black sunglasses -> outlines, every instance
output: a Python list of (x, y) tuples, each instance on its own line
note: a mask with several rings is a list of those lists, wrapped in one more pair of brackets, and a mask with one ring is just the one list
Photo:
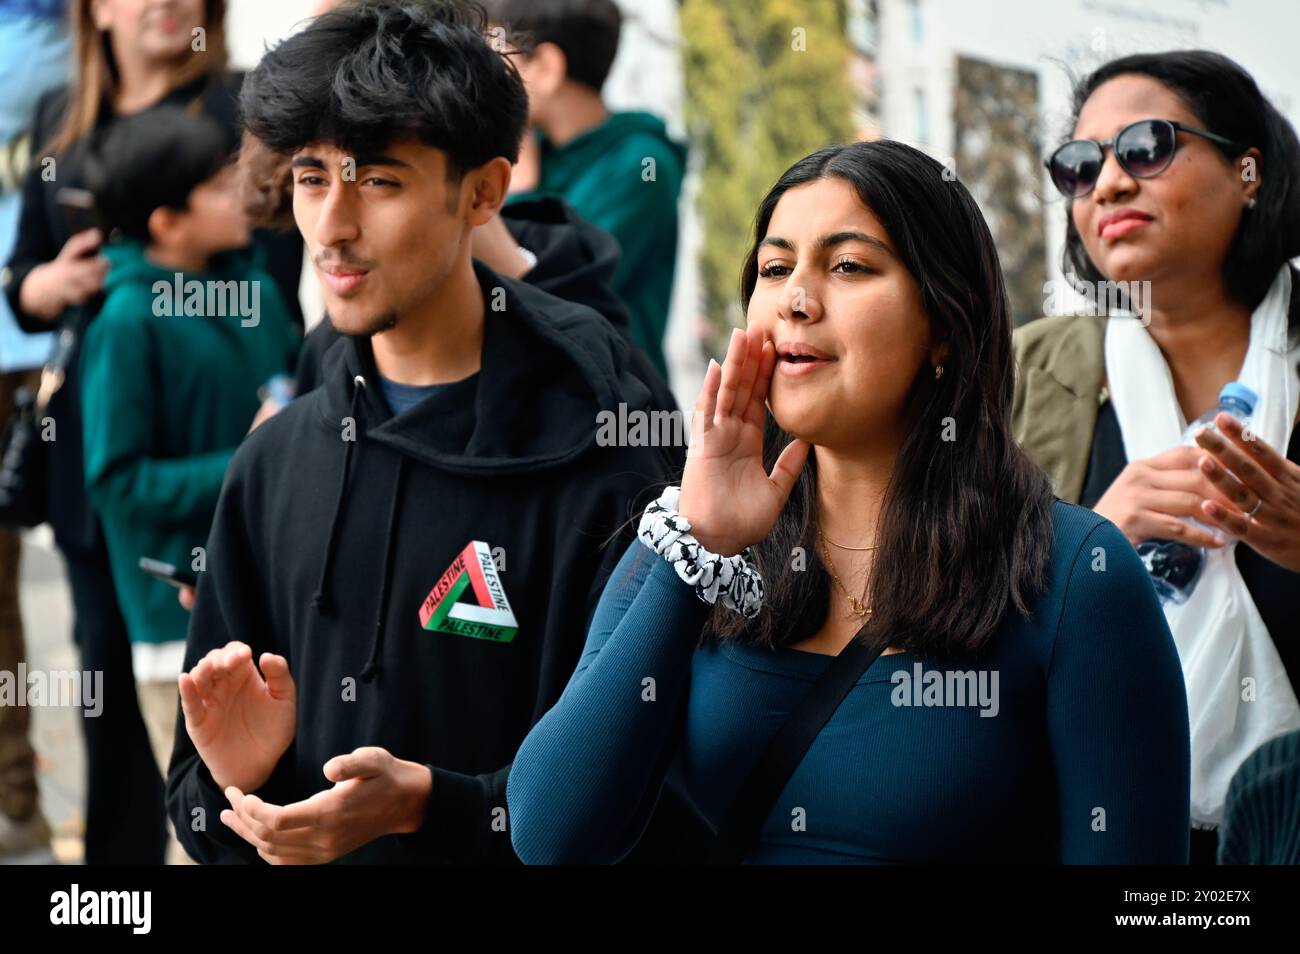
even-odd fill
[(1091, 193), (1100, 175), (1104, 160), (1104, 147), (1113, 146), (1117, 160), (1123, 169), (1136, 178), (1153, 178), (1169, 167), (1176, 152), (1178, 131), (1203, 137), (1236, 155), (1245, 151), (1248, 147), (1210, 132), (1175, 121), (1163, 119), (1146, 119), (1127, 125), (1112, 139), (1100, 141), (1082, 139), (1069, 141), (1059, 147), (1044, 163), (1058, 191), (1068, 199), (1081, 198)]

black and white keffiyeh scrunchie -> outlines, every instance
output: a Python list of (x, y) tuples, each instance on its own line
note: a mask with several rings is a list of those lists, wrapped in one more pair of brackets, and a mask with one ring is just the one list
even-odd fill
[(724, 556), (707, 551), (690, 533), (690, 522), (677, 512), (680, 490), (676, 485), (666, 488), (658, 499), (647, 506), (638, 528), (638, 538), (656, 553), (668, 560), (682, 580), (693, 586), (697, 595), (702, 601), (713, 604), (718, 602), (748, 619), (754, 618), (761, 610), (764, 595), (761, 575), (750, 561), (750, 550), (731, 556)]

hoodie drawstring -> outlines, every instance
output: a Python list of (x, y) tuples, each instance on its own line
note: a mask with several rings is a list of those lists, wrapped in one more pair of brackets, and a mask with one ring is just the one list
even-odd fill
[[(339, 527), (347, 494), (353, 448), (360, 435), (354, 433), (353, 440), (343, 442), (346, 444), (343, 468), (330, 527), (317, 590), (312, 599), (312, 604), (318, 613), (323, 615), (332, 612), (330, 600), (330, 575), (334, 559)], [(353, 391), (350, 409), (350, 416), (355, 429), (358, 421), (357, 415), (360, 397), (366, 386), (365, 377), (356, 374), (353, 381)]]
[(369, 658), (360, 675), (363, 682), (371, 683), (380, 672), (380, 659), (385, 633), (386, 616), (391, 586), (391, 574), (395, 545), (396, 526), (401, 504), (406, 465), (406, 456), (399, 456), (397, 472), (392, 493), (390, 511), (385, 540), (385, 553), (381, 579), (379, 604), (375, 621)]

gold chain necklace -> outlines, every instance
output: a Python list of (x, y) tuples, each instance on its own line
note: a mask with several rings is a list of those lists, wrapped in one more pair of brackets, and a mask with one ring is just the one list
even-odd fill
[[(850, 604), (850, 616), (859, 619), (867, 617), (873, 612), (872, 608), (867, 606), (864, 601), (855, 597), (847, 589), (836, 573), (828, 550), (825, 545), (829, 541), (819, 531), (823, 544), (823, 554), (825, 558), (827, 568), (832, 578)], [(875, 549), (874, 548), (861, 548), (863, 549)]]
[(819, 529), (819, 533), (823, 542), (840, 549), (854, 551), (870, 551), (879, 548), (879, 544), (863, 547), (854, 547), (838, 544), (826, 537)]

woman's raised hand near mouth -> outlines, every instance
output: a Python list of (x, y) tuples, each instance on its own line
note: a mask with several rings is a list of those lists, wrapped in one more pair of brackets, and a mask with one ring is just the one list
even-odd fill
[(763, 440), (766, 400), (776, 361), (775, 348), (756, 327), (745, 331), (735, 329), (722, 365), (711, 360), (692, 419), (691, 440), (681, 487), (679, 511), (691, 523), (693, 535), (708, 551), (731, 556), (764, 539), (772, 528), (806, 460), (810, 444), (796, 438), (781, 453), (770, 476), (763, 466)]

